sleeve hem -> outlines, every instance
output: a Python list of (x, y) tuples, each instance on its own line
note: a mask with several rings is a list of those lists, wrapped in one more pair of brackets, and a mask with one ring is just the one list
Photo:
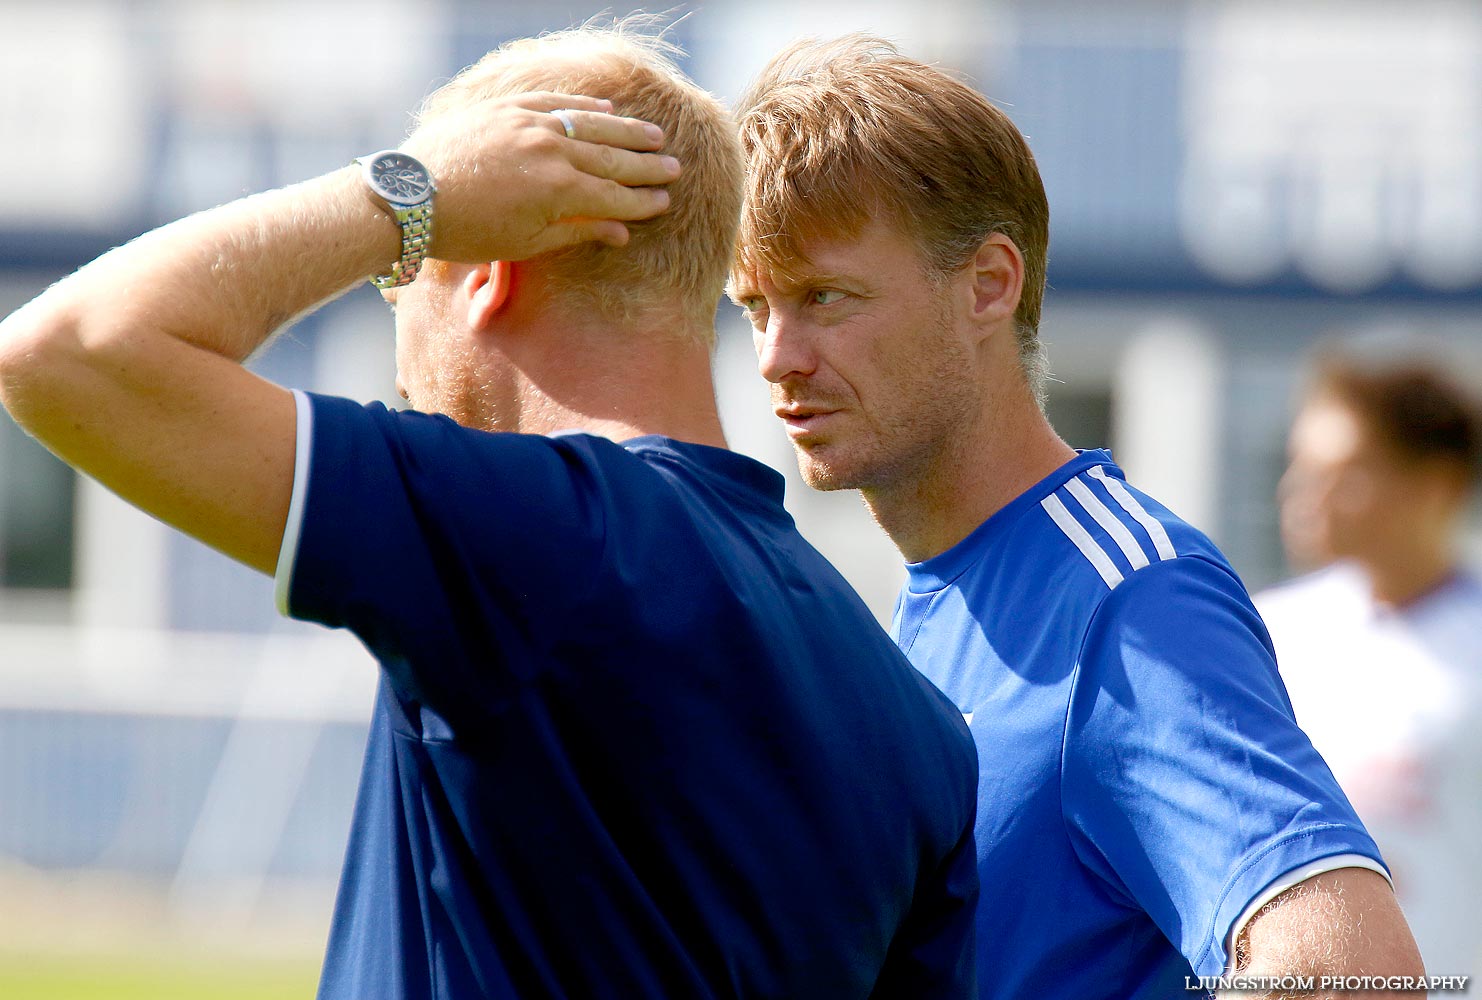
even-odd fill
[(1341, 853), (1318, 859), (1293, 869), (1275, 879), (1253, 899), (1234, 921), (1226, 937), (1227, 971), (1232, 971), (1235, 958), (1235, 945), (1241, 931), (1260, 909), (1287, 890), (1315, 876), (1344, 868), (1359, 868), (1374, 871), (1393, 884), (1389, 873), (1381, 864), (1366, 856), (1354, 853)]
[(308, 396), (296, 388), (293, 392), (296, 410), (296, 437), (294, 479), (290, 503), (275, 571), (275, 602), (278, 612), (285, 617), (291, 617), (289, 598), (305, 509), (309, 478), (313, 425), (312, 407)]

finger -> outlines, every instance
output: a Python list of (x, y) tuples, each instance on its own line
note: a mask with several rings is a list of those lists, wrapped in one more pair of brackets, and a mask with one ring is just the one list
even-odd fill
[(597, 242), (613, 247), (626, 246), (630, 236), (628, 228), (621, 222), (615, 220), (580, 218), (560, 221), (547, 227), (541, 238), (542, 246), (538, 253), (587, 242)]
[(673, 181), (682, 173), (679, 161), (673, 157), (650, 153), (642, 153), (582, 141), (572, 145), (569, 152), (570, 162), (581, 172), (632, 187), (665, 185)]
[(580, 174), (563, 205), (565, 219), (579, 218), (610, 219), (634, 221), (653, 217), (667, 210), (670, 203), (669, 193), (662, 187), (628, 187), (613, 181)]
[[(664, 141), (664, 133), (660, 127), (640, 119), (621, 117), (597, 111), (574, 108), (551, 109), (564, 111), (573, 124), (574, 132), (570, 137), (586, 142), (618, 148), (642, 151), (650, 151), (662, 148)], [(551, 115), (556, 127), (565, 135), (564, 126), (556, 116)]]
[(611, 112), (613, 103), (607, 99), (545, 91), (538, 91), (517, 95), (510, 100), (514, 105), (533, 111), (545, 113), (559, 109), (570, 109), (595, 112)]

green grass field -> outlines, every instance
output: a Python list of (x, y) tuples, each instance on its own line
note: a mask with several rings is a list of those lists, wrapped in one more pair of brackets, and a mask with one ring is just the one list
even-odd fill
[(159, 955), (98, 958), (56, 957), (33, 958), (14, 954), (0, 955), (0, 996), (8, 1000), (249, 1000), (313, 1000), (319, 969), (318, 961), (254, 961), (238, 958), (213, 960), (195, 954), (183, 960)]
[(280, 883), (264, 889), (251, 912), (199, 903), (194, 911), (171, 901), (168, 885), (156, 879), (101, 871), (42, 872), (0, 862), (0, 1000), (313, 1000), (328, 929), (332, 885)]

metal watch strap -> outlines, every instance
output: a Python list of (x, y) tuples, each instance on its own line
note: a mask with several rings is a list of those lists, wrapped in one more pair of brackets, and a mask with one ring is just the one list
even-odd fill
[(436, 188), (428, 169), (413, 156), (394, 149), (387, 149), (355, 159), (361, 168), (362, 178), (377, 202), (393, 217), (401, 233), (401, 256), (388, 273), (371, 277), (371, 283), (379, 290), (395, 289), (413, 282), (430, 249), (432, 234)]
[(414, 280), (430, 248), (432, 207), (430, 202), (409, 208), (393, 208), (393, 214), (401, 230), (402, 241), (400, 258), (387, 274), (373, 277), (370, 282), (379, 290), (393, 289), (409, 284)]

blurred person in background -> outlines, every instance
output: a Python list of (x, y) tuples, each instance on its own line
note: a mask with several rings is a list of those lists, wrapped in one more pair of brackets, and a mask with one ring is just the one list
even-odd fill
[(1434, 363), (1334, 349), (1320, 354), (1289, 433), (1289, 466), (1279, 490), (1282, 535), (1291, 564), (1315, 571), (1257, 595), (1299, 723), (1322, 753), (1391, 864), (1397, 893), (1430, 972), (1446, 975), (1478, 972), (1482, 938), (1473, 909), (1482, 892), (1482, 577), (1462, 563), (1461, 534), (1482, 473), (1482, 411), (1476, 398)]
[[(84, 267), (0, 324), (0, 396), (19, 422), (65, 459), (144, 509), (276, 579), (286, 614), (353, 630), (380, 659), (381, 681), (319, 995), (323, 998), (963, 997), (974, 979), (974, 748), (959, 713), (908, 664), (844, 581), (795, 531), (777, 472), (725, 449), (710, 372), (715, 307), (728, 269), (741, 199), (742, 164), (732, 118), (677, 71), (663, 42), (623, 22), (504, 45), (431, 96), (405, 145), (311, 181), (225, 205), (146, 235)], [(288, 391), (241, 367), (282, 323), (373, 275), (395, 309), (398, 384), (419, 413)]]
[(980, 997), (1164, 1000), (1208, 987), (1193, 977), (1390, 973), (1420, 977), (1420, 962), (1373, 842), (1291, 713), (1265, 632), (1236, 573), (1206, 537), (1127, 482), (1106, 451), (1074, 452), (1043, 415), (1044, 358), (1036, 335), (1046, 272), (1048, 206), (1034, 159), (1014, 123), (972, 88), (868, 35), (799, 44), (776, 56), (737, 108), (750, 177), (729, 293), (751, 320), (759, 362), (807, 483), (819, 489), (856, 489), (909, 563), (892, 630), (911, 660), (959, 706), (979, 746)]

